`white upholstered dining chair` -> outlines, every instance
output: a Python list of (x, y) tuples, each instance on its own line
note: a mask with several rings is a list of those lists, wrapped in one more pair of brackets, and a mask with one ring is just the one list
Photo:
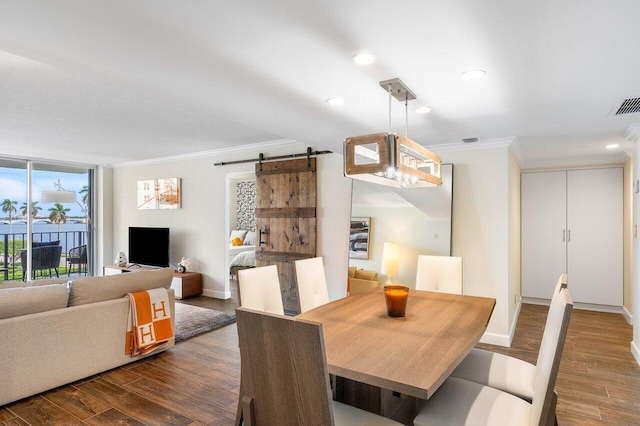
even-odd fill
[(240, 408), (238, 414), (243, 420), (245, 426), (274, 425), (317, 425), (400, 426), (397, 422), (339, 402), (332, 401), (322, 328), (321, 324), (294, 318), (238, 308), (236, 313), (241, 362)]
[(444, 256), (420, 255), (418, 258), (416, 281), (416, 290), (422, 290), (433, 291), (457, 294), (462, 294), (463, 288), (462, 257)]
[(427, 401), (414, 420), (414, 426), (467, 425), (491, 425), (532, 426), (554, 424), (552, 405), (555, 398), (553, 392), (573, 305), (568, 290), (563, 287), (551, 305), (541, 353), (535, 373), (533, 398), (531, 403), (509, 393), (477, 383), (454, 377), (447, 379), (430, 400)]
[(238, 270), (238, 289), (240, 306), (251, 309), (277, 314), (284, 315), (284, 311), (277, 267), (276, 265), (267, 266)]
[(316, 257), (294, 261), (298, 289), (299, 301), (302, 314), (303, 313), (318, 306), (328, 303), (329, 299), (324, 269), (322, 257)]
[[(530, 402), (534, 393), (534, 380), (536, 372), (536, 365), (513, 357), (481, 349), (474, 348), (450, 376), (472, 381), (492, 387), (512, 394)], [(560, 295), (561, 288), (567, 288), (567, 275), (563, 272), (558, 280), (552, 296), (552, 304)], [(546, 339), (544, 333), (539, 351), (537, 364), (539, 363), (543, 352)], [(545, 327), (545, 332), (550, 323), (551, 310), (549, 310)]]

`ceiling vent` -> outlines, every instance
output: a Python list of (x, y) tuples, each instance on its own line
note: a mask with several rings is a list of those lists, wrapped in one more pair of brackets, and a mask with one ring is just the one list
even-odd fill
[(609, 115), (619, 115), (640, 112), (640, 96), (635, 98), (629, 98), (618, 101), (614, 107)]
[(473, 137), (469, 138), (464, 138), (461, 140), (465, 143), (471, 143), (478, 142), (479, 139), (476, 137)]

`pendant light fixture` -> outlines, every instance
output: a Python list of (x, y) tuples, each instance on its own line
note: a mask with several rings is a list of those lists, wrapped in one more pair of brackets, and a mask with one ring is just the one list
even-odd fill
[[(344, 176), (351, 178), (394, 187), (430, 187), (442, 185), (441, 164), (441, 158), (421, 145), (408, 138), (408, 101), (416, 98), (415, 94), (398, 78), (380, 82), (380, 86), (389, 92), (389, 132), (350, 137), (346, 138), (344, 142)], [(405, 117), (406, 127), (405, 136), (391, 133), (391, 100), (392, 96), (405, 103)]]

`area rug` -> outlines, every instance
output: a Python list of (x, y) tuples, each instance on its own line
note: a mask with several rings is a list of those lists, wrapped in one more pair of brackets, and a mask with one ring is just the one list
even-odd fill
[(175, 320), (174, 331), (176, 343), (181, 341), (222, 327), (236, 322), (235, 314), (229, 314), (211, 309), (203, 308), (182, 303), (175, 303)]

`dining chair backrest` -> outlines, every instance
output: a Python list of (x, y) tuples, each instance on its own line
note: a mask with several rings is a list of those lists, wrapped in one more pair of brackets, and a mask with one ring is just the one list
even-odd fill
[(324, 269), (322, 257), (316, 257), (294, 261), (296, 275), (301, 313), (303, 313), (318, 306), (328, 303), (329, 299)]
[(562, 287), (557, 296), (552, 301), (543, 336), (535, 372), (530, 425), (539, 425), (542, 419), (547, 419), (552, 408), (554, 388), (571, 315), (573, 304), (568, 289)]
[(238, 290), (240, 306), (255, 310), (284, 315), (284, 311), (277, 267), (278, 266), (274, 265), (238, 270)]
[(237, 307), (236, 314), (241, 360), (241, 396), (244, 425), (334, 425), (334, 417), (331, 402), (331, 393), (321, 324), (288, 317), (259, 312)]
[(443, 256), (421, 255), (418, 258), (416, 282), (416, 290), (422, 290), (433, 291), (456, 294), (462, 294), (463, 290), (462, 257)]

